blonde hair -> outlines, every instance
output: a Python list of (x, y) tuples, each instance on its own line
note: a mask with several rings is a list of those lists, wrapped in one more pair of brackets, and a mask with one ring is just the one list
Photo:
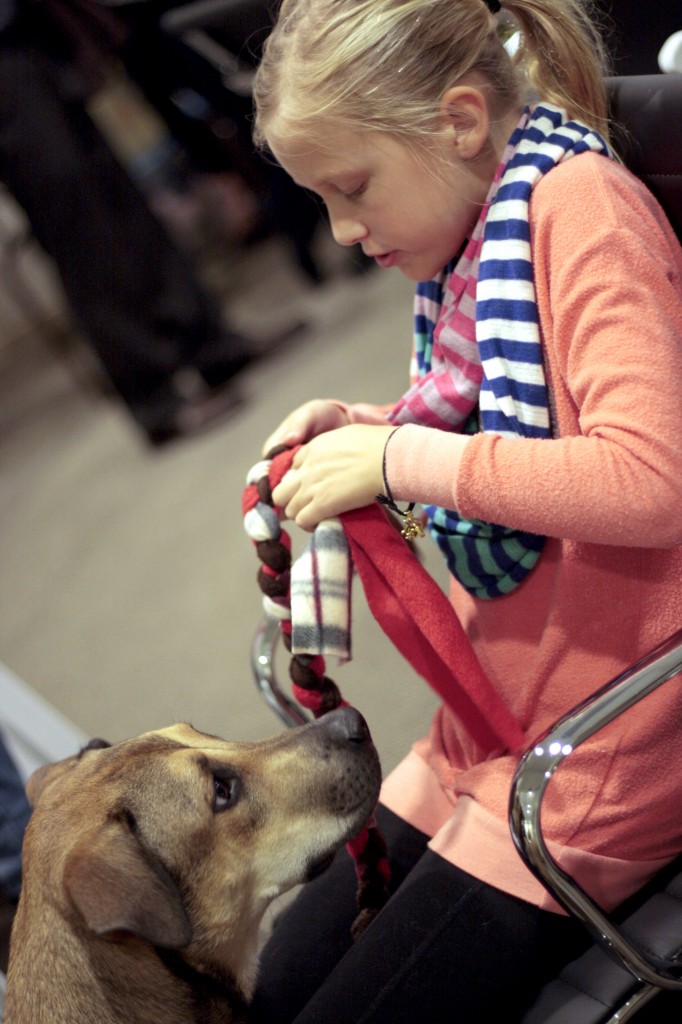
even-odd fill
[(502, 9), (520, 31), (520, 46), (511, 58), (502, 43), (499, 25), (484, 0), (283, 0), (275, 27), (268, 38), (256, 76), (254, 138), (257, 145), (282, 144), (289, 138), (315, 143), (322, 133), (339, 130), (386, 132), (411, 145), (428, 144), (433, 136), (443, 94), (465, 74), (476, 71), (487, 85), (492, 117), (502, 117), (527, 99), (527, 92), (566, 108), (570, 115), (609, 136), (603, 76), (606, 62), (599, 34), (587, 11), (588, 0), (503, 0)]

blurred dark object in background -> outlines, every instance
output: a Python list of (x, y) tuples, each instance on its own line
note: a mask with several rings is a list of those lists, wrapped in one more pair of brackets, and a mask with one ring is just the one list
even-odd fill
[(606, 39), (613, 62), (613, 75), (636, 75), (660, 73), (658, 54), (665, 40), (675, 32), (682, 30), (682, 2), (678, 0), (649, 0), (645, 3), (634, 0), (596, 0), (596, 9), (606, 16)]
[(201, 0), (197, 3), (180, 5), (156, 0), (141, 0), (116, 6), (117, 13), (131, 28), (123, 52), (125, 67), (188, 154), (196, 171), (211, 174), (233, 170), (239, 174), (256, 196), (261, 218), (255, 233), (280, 235), (289, 241), (295, 260), (310, 280), (318, 282), (323, 277), (311, 251), (312, 240), (324, 214), (312, 195), (298, 188), (276, 163), (255, 152), (251, 136), (251, 78), (272, 22), (272, 11), (262, 0)]

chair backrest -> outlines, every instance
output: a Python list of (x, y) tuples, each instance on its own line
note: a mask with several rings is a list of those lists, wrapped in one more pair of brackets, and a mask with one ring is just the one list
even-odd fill
[(660, 202), (678, 236), (682, 242), (682, 74), (661, 74), (641, 76), (627, 76), (607, 79), (610, 113), (615, 125), (615, 143), (624, 162), (647, 186)]

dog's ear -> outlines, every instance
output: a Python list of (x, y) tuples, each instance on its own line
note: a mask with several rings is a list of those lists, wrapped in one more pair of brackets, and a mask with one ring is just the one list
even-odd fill
[(28, 801), (32, 808), (34, 808), (55, 766), (51, 764), (46, 765), (42, 765), (33, 772), (28, 779), (25, 788)]
[(120, 819), (109, 822), (94, 840), (90, 835), (75, 846), (67, 858), (64, 874), (64, 885), (71, 900), (91, 932), (105, 938), (115, 938), (122, 933), (132, 934), (162, 948), (181, 949), (188, 945), (192, 936), (192, 928), (176, 885), (162, 865), (148, 857), (128, 827)]
[(25, 787), (28, 800), (32, 808), (34, 808), (43, 792), (48, 786), (74, 766), (86, 751), (107, 748), (111, 746), (109, 742), (100, 738), (90, 740), (81, 750), (78, 754), (67, 757), (59, 761), (43, 765), (37, 768), (28, 779)]

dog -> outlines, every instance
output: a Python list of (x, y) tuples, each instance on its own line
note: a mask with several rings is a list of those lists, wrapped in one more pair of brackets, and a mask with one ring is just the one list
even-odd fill
[(33, 810), (24, 839), (22, 892), (12, 930), (4, 1024), (234, 1024), (245, 1019), (256, 977), (259, 924), (268, 905), (280, 894), (320, 873), (342, 845), (362, 829), (376, 808), (381, 776), (379, 760), (362, 715), (345, 707), (308, 724), (260, 742), (228, 742), (180, 724), (112, 745), (94, 740), (77, 755), (35, 771), (26, 788)]

